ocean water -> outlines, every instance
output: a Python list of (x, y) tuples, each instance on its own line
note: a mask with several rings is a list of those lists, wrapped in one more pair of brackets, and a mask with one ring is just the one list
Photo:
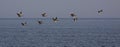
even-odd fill
[[(53, 20), (49, 18), (0, 18), (0, 47), (120, 47), (120, 19), (118, 18), (80, 18), (75, 22), (70, 18), (59, 18), (59, 21), (55, 23), (55, 22), (51, 21)], [(21, 22), (26, 22), (28, 23), (24, 26), (21, 25)], [(40, 20), (44, 22), (42, 24), (38, 24), (37, 21)]]

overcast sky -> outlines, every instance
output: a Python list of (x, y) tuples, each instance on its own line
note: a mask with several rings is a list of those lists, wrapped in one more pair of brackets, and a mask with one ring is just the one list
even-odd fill
[[(50, 17), (55, 17), (70, 18), (69, 14), (72, 12), (73, 12), (80, 18), (120, 18), (120, 0), (0, 0), (0, 18), (17, 18), (17, 17), (16, 13), (20, 10), (22, 10), (24, 14), (24, 16), (22, 17), (29, 18), (41, 18), (40, 14), (43, 12), (46, 12), (49, 18)], [(98, 14), (97, 12), (99, 9), (103, 9), (104, 12), (102, 14)]]

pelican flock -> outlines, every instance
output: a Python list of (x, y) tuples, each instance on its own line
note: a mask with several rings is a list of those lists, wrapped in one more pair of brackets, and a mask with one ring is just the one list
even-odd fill
[[(46, 14), (45, 12), (41, 14), (42, 17), (46, 17), (47, 16), (47, 12)], [(38, 23), (38, 24), (42, 24), (44, 22), (39, 20)]]
[[(20, 12), (16, 13), (18, 17), (22, 17), (23, 16), (23, 12), (22, 11), (18, 11)], [(28, 23), (26, 22), (22, 22), (21, 25), (24, 26)]]
[[(77, 15), (72, 12), (71, 14), (70, 12), (70, 15), (75, 23), (78, 19), (77, 16)], [(18, 17), (22, 17), (23, 16), (23, 12), (21, 11), (20, 11), (16, 13)], [(55, 22), (59, 21), (57, 17), (53, 17), (52, 20)], [(42, 17), (46, 17), (47, 16), (47, 12), (46, 14), (45, 12), (41, 14)], [(44, 22), (40, 20), (37, 21), (38, 24), (42, 24)], [(98, 13), (102, 13), (104, 11), (102, 9), (97, 11)], [(22, 22), (21, 25), (24, 26), (28, 23), (26, 22)]]

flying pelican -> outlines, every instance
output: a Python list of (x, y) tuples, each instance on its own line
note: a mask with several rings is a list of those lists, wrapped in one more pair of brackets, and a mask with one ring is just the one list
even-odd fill
[(47, 13), (45, 13), (40, 14), (44, 17), (48, 16), (45, 14)]
[(73, 13), (71, 13), (70, 16), (72, 16), (74, 21), (76, 22), (77, 18), (77, 16)]
[(99, 10), (98, 13), (104, 12), (103, 11), (103, 10)]
[(55, 22), (59, 21), (58, 20), (58, 18), (56, 17), (51, 19)]
[(42, 24), (42, 21), (38, 21), (39, 24)]
[(23, 14), (21, 10), (20, 12), (16, 13), (18, 16), (18, 17), (22, 17)]
[(21, 25), (24, 26), (28, 23), (26, 22), (22, 22)]
[(70, 16), (75, 17), (73, 16), (77, 16), (73, 13), (71, 13)]
[(23, 26), (26, 24), (22, 23), (20, 24)]

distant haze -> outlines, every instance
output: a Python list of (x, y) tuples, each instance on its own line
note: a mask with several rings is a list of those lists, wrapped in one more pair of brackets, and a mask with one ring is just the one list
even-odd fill
[[(41, 18), (43, 17), (39, 15), (43, 12), (46, 12), (48, 16), (47, 15), (48, 19), (50, 17), (55, 17), (66, 18), (70, 18), (70, 15), (68, 15), (72, 12), (73, 12), (80, 18), (120, 18), (120, 0), (0, 0), (0, 18), (18, 18), (16, 14), (19, 10), (22, 10), (24, 15), (23, 17), (26, 18)], [(103, 13), (99, 14), (96, 12), (100, 9), (103, 9)]]

